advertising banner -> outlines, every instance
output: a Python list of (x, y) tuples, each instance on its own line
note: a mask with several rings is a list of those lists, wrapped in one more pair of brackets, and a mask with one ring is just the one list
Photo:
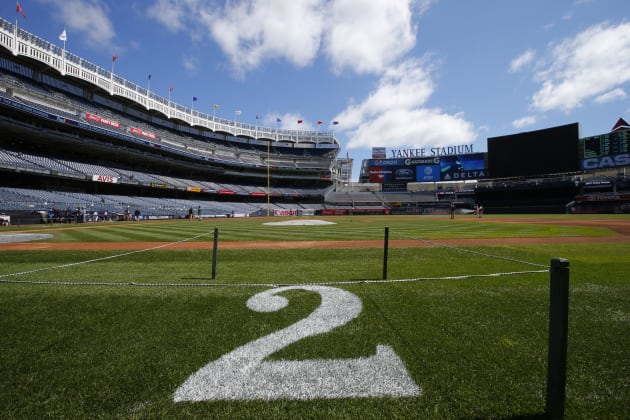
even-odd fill
[(146, 137), (153, 139), (155, 139), (158, 137), (155, 134), (148, 132), (145, 131), (134, 127), (130, 127), (128, 130), (130, 133)]
[(85, 113), (85, 118), (92, 121), (98, 122), (98, 123), (114, 127), (116, 128), (120, 128), (120, 123), (107, 119), (101, 117), (93, 114), (87, 113)]
[(111, 183), (118, 183), (118, 179), (117, 177), (101, 175), (92, 175), (92, 181), (96, 182)]
[(442, 156), (440, 164), (440, 180), (443, 181), (482, 179), (487, 177), (487, 171), (485, 165), (485, 153), (475, 153), (464, 155)]
[(471, 154), (433, 157), (417, 157), (402, 159), (370, 159), (370, 183), (394, 183), (425, 182), (451, 181), (475, 179), (482, 179), (487, 177), (486, 162), (486, 153), (475, 153)]
[(384, 147), (373, 147), (372, 150), (372, 157), (373, 159), (377, 159), (386, 158), (386, 148)]
[(297, 209), (274, 209), (273, 211), (273, 215), (276, 216), (297, 216)]

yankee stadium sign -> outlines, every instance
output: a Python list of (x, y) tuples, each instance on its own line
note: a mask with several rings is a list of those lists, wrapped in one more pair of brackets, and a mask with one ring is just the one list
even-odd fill
[(474, 153), (473, 149), (473, 145), (459, 145), (457, 146), (436, 147), (428, 148), (404, 149), (392, 149), (390, 157), (394, 159), (423, 157), (442, 156), (466, 154)]

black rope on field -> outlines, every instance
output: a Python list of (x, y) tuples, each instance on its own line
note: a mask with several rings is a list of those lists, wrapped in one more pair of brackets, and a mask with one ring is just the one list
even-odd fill
[(548, 273), (548, 269), (544, 270), (522, 271), (484, 274), (474, 274), (453, 276), (433, 277), (425, 277), (389, 280), (372, 280), (368, 279), (345, 281), (314, 282), (296, 283), (153, 283), (131, 282), (94, 282), (84, 281), (80, 282), (62, 281), (11, 280), (4, 279), (0, 279), (0, 283), (15, 284), (46, 285), (63, 286), (89, 286), (112, 287), (154, 287), (159, 288), (182, 287), (266, 287), (274, 288), (289, 286), (312, 286), (317, 285), (321, 286), (340, 285), (381, 284), (408, 283), (426, 281), (453, 280), (460, 280), (480, 278), (498, 277), (531, 274)]
[[(143, 249), (82, 261), (54, 266), (35, 269), (14, 273), (0, 274), (0, 283), (43, 284), (43, 285), (106, 286), (112, 287), (125, 286), (156, 287), (265, 287), (297, 286), (304, 285), (346, 285), (415, 282), (431, 280), (456, 280), (485, 277), (493, 277), (548, 272), (548, 266), (506, 257), (498, 256), (473, 250), (452, 246), (435, 241), (398, 233), (399, 236), (431, 244), (437, 246), (497, 259), (540, 267), (545, 267), (545, 270), (531, 271), (523, 271), (499, 273), (436, 277), (425, 277), (391, 280), (360, 280), (300, 283), (274, 283), (270, 284), (250, 283), (147, 283), (127, 282), (117, 283), (95, 282), (71, 282), (6, 280), (6, 278), (26, 275), (56, 269), (71, 267), (89, 263), (103, 261), (164, 248), (177, 244), (208, 236), (214, 237), (213, 231), (180, 240)], [(361, 230), (360, 233), (373, 232), (380, 232), (380, 230), (373, 229)], [(228, 231), (238, 232), (238, 229), (227, 229)]]

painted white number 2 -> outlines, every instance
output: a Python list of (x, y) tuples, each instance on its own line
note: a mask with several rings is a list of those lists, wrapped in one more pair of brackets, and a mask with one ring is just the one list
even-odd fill
[(291, 344), (309, 336), (326, 333), (356, 318), (362, 310), (362, 302), (356, 295), (341, 289), (324, 286), (288, 286), (264, 291), (253, 296), (246, 302), (249, 309), (260, 312), (273, 312), (288, 306), (288, 299), (277, 294), (288, 290), (301, 289), (321, 294), (321, 304), (307, 317), (285, 328), (250, 342), (226, 354), (195, 372), (174, 392), (174, 401), (237, 400), (309, 399), (375, 397), (386, 396), (399, 397), (420, 395), (420, 389), (409, 375), (403, 363), (390, 346), (378, 345), (374, 356), (351, 359), (326, 359), (291, 361), (263, 361), (266, 357)]

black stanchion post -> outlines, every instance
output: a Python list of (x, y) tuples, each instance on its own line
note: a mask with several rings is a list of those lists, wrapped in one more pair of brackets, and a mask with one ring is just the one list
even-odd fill
[(566, 381), (568, 326), (569, 271), (569, 261), (561, 258), (555, 258), (551, 260), (550, 277), (549, 341), (548, 346), (548, 365), (546, 407), (546, 415), (551, 419), (564, 419)]
[(388, 264), (388, 251), (389, 231), (389, 227), (385, 227), (384, 240), (384, 248), (383, 269), (383, 280), (387, 280)]
[(213, 247), (212, 260), (212, 280), (216, 280), (216, 262), (217, 258), (218, 240), (218, 229), (216, 226), (214, 229)]

